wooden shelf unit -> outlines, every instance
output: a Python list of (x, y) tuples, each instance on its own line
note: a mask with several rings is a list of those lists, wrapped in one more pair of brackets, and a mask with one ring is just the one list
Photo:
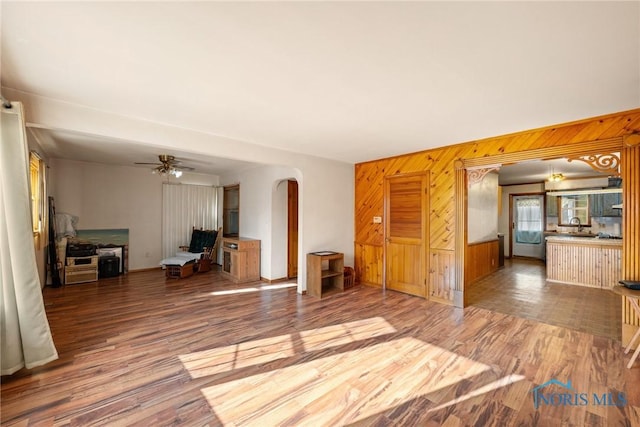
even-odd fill
[(238, 237), (224, 237), (222, 240), (222, 247), (223, 257), (221, 274), (236, 283), (255, 281), (260, 280), (260, 240)]
[(327, 252), (316, 252), (307, 254), (307, 291), (309, 295), (320, 298), (324, 297), (333, 293), (344, 291), (344, 253)]

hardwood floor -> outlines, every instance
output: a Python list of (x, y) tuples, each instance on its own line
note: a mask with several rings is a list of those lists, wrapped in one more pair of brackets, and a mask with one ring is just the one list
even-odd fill
[[(640, 426), (640, 363), (627, 370), (625, 364), (629, 357), (615, 340), (475, 307), (458, 309), (403, 294), (358, 286), (322, 300), (300, 295), (286, 283), (233, 285), (214, 271), (179, 280), (166, 280), (161, 271), (151, 271), (103, 281), (44, 290), (46, 308), (61, 359), (30, 371), (24, 370), (2, 380), (1, 425), (96, 426), (310, 425), (539, 426), (559, 425)], [(552, 380), (570, 384), (572, 390), (562, 397), (567, 390), (558, 385), (549, 385), (536, 394), (533, 389)], [(585, 393), (587, 404), (576, 397)], [(543, 403), (534, 408), (534, 397)]]
[(468, 305), (547, 323), (617, 340), (621, 338), (621, 297), (611, 291), (580, 286), (551, 283), (547, 283), (544, 262), (536, 260), (516, 258), (506, 260), (503, 268), (471, 285), (465, 290)]

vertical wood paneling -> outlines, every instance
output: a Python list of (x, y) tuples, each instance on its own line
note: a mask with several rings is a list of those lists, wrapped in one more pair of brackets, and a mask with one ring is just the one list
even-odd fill
[(602, 284), (603, 288), (611, 288), (617, 284), (622, 275), (622, 252), (621, 248), (602, 247), (602, 252), (601, 264), (602, 280)]
[(621, 274), (621, 247), (588, 243), (582, 244), (571, 241), (566, 242), (547, 241), (547, 277), (549, 281), (560, 283), (573, 284), (597, 288), (611, 288), (617, 283)]
[(465, 266), (465, 285), (470, 285), (476, 281), (494, 272), (498, 269), (498, 251), (499, 244), (498, 240), (484, 242), (468, 245), (466, 251), (465, 259), (467, 260)]
[[(640, 146), (637, 138), (625, 138), (625, 146), (621, 154), (623, 186), (623, 263), (623, 269), (622, 278), (629, 280), (640, 280), (640, 177)], [(622, 302), (622, 344), (626, 346), (640, 325), (640, 321), (628, 300), (623, 297)]]
[[(464, 278), (464, 266), (457, 265), (464, 257), (466, 242), (456, 243), (457, 233), (464, 233), (462, 213), (456, 214), (456, 194), (464, 194), (465, 170), (456, 170), (455, 161), (464, 160), (464, 166), (471, 166), (474, 159), (480, 164), (490, 157), (503, 156), (504, 163), (516, 162), (537, 157), (536, 150), (546, 150), (543, 155), (549, 158), (565, 156), (567, 151), (594, 150), (604, 146), (608, 149), (619, 147), (623, 136), (640, 131), (640, 109), (502, 136), (358, 164), (355, 169), (355, 228), (356, 242), (363, 246), (383, 244), (384, 224), (373, 224), (372, 216), (383, 216), (383, 183), (385, 177), (430, 170), (429, 253), (438, 250), (454, 251), (456, 258), (456, 290), (450, 297), (462, 297)], [(640, 224), (640, 183), (639, 172), (631, 172), (635, 178), (633, 196), (628, 189), (625, 177), (625, 210), (636, 209), (633, 214), (623, 212), (624, 216), (635, 219), (625, 222), (625, 253), (623, 262), (630, 270), (625, 270), (625, 275), (632, 273), (640, 278), (640, 242), (637, 228)], [(623, 168), (640, 171), (640, 155), (636, 150), (633, 155), (626, 154), (628, 165), (623, 164)], [(355, 267), (366, 261), (356, 255)], [(365, 269), (356, 267), (357, 275)], [(366, 250), (359, 253), (370, 255)]]
[[(454, 198), (456, 215), (455, 216), (455, 225), (460, 238), (454, 240), (455, 246), (454, 262), (455, 274), (455, 281), (454, 285), (455, 289), (453, 302), (456, 307), (464, 307), (465, 303), (464, 301), (465, 265), (465, 257), (467, 241), (467, 197), (459, 197)], [(461, 168), (463, 162), (457, 161), (455, 164), (455, 191), (458, 193), (466, 191), (466, 170)]]
[(431, 251), (429, 287), (429, 299), (448, 304), (452, 304), (455, 287), (455, 251), (435, 249)]
[(382, 286), (383, 280), (383, 246), (356, 244), (354, 253), (356, 259), (360, 261), (356, 265), (354, 269), (358, 283), (375, 286)]

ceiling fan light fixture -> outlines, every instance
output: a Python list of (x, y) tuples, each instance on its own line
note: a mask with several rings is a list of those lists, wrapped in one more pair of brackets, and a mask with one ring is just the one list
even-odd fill
[(163, 176), (168, 176), (172, 175), (179, 179), (183, 175), (183, 170), (191, 171), (195, 169), (191, 167), (184, 166), (178, 165), (182, 162), (176, 160), (174, 156), (163, 154), (158, 156), (160, 164), (156, 163), (136, 162), (134, 164), (145, 165), (151, 165), (156, 166), (151, 169), (151, 174), (157, 174)]
[(561, 181), (565, 179), (564, 175), (561, 173), (553, 173), (549, 176), (548, 181), (551, 182), (557, 182)]

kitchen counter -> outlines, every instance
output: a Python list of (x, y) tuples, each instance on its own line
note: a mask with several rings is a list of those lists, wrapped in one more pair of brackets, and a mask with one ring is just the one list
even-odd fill
[(565, 234), (558, 234), (556, 235), (549, 235), (546, 237), (546, 241), (555, 243), (572, 244), (583, 244), (601, 246), (607, 246), (622, 247), (622, 239), (599, 238), (595, 237), (576, 236)]
[(621, 276), (621, 265), (622, 239), (612, 239), (589, 237), (579, 237), (562, 234), (560, 235), (551, 235), (546, 238), (547, 280), (551, 282), (609, 289), (616, 285)]

